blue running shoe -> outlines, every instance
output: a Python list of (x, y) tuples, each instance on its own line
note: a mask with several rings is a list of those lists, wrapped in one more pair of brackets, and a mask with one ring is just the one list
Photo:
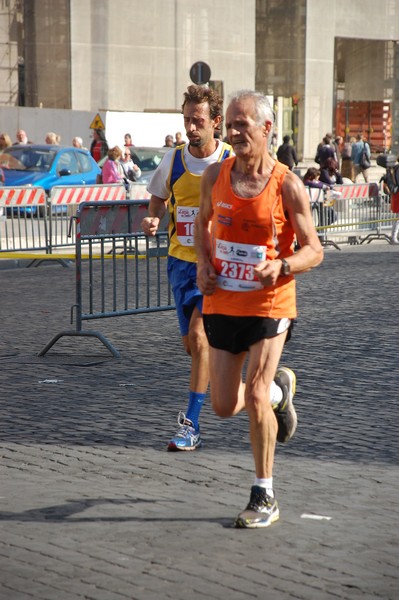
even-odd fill
[(297, 425), (297, 417), (293, 402), (293, 398), (296, 388), (296, 377), (293, 371), (286, 367), (281, 367), (277, 370), (274, 382), (282, 388), (283, 394), (282, 400), (273, 408), (278, 424), (277, 440), (281, 443), (286, 443), (291, 439), (295, 432)]
[(179, 426), (176, 434), (169, 442), (167, 447), (168, 451), (190, 451), (195, 450), (201, 446), (202, 442), (201, 443), (200, 431), (195, 429), (192, 422), (187, 418), (183, 412), (179, 412), (177, 421)]

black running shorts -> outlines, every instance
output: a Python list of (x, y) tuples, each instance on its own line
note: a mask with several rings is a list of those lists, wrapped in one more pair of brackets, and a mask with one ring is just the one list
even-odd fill
[(215, 314), (204, 314), (203, 318), (205, 330), (210, 346), (236, 354), (249, 350), (250, 346), (261, 340), (274, 337), (288, 330), (286, 342), (290, 339), (294, 323), (293, 319), (278, 319), (259, 317), (240, 317)]

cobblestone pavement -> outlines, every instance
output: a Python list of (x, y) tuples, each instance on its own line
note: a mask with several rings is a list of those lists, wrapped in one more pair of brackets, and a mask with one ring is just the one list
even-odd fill
[(58, 333), (69, 328), (70, 305), (74, 304), (74, 269), (52, 264), (37, 268), (1, 270), (0, 407), (1, 484), (0, 497), (0, 600), (163, 600), (210, 599), (397, 600), (399, 592), (398, 503), (399, 492), (398, 327), (397, 311), (399, 248), (375, 243), (339, 250), (327, 248), (323, 266), (298, 278), (299, 319), (292, 340), (285, 349), (283, 361), (296, 371), (298, 379), (296, 401), (299, 423), (296, 435), (287, 446), (278, 446), (274, 476), (281, 520), (267, 530), (237, 530), (232, 527), (233, 518), (246, 505), (254, 473), (245, 415), (224, 421), (214, 416), (208, 403), (202, 417), (204, 448), (194, 453), (166, 453), (166, 442), (175, 429), (177, 412), (186, 406), (188, 360), (182, 353), (174, 311), (90, 321), (83, 328), (101, 331), (122, 353), (117, 361), (96, 338), (63, 338), (41, 359), (37, 353)]

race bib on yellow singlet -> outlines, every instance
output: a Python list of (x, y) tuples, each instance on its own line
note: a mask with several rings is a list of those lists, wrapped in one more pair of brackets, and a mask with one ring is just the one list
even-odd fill
[(216, 248), (214, 260), (214, 265), (218, 274), (217, 284), (220, 288), (229, 290), (242, 292), (251, 291), (264, 288), (254, 273), (254, 267), (260, 262), (266, 260), (266, 246), (243, 244), (221, 240), (216, 240)]
[(194, 246), (194, 222), (199, 210), (199, 207), (193, 207), (177, 206), (176, 215), (176, 227), (177, 237), (180, 244), (184, 246)]

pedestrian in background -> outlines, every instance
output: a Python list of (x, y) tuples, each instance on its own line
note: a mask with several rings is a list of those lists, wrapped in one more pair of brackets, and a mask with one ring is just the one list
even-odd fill
[(274, 132), (272, 135), (270, 149), (271, 155), (275, 160), (277, 157), (278, 141), (277, 134)]
[(0, 152), (2, 152), (7, 148), (12, 146), (12, 142), (10, 136), (6, 133), (1, 133), (0, 136)]
[(29, 140), (27, 135), (25, 131), (21, 129), (18, 129), (16, 133), (16, 143), (15, 141), (13, 145), (19, 145), (30, 144), (33, 143)]
[[(319, 188), (326, 192), (334, 188), (334, 184), (342, 184), (342, 177), (337, 169), (337, 165), (335, 159), (331, 157), (327, 159), (326, 166), (320, 171), (314, 168), (309, 168), (304, 177), (304, 185), (310, 188)], [(311, 202), (312, 210), (317, 209), (318, 219), (317, 225), (321, 226), (330, 225), (337, 221), (337, 215), (332, 206), (328, 206), (324, 203), (326, 198), (324, 194), (317, 194), (317, 197), (311, 196)]]
[(120, 147), (115, 146), (108, 150), (107, 159), (104, 163), (102, 169), (102, 181), (104, 184), (109, 183), (124, 183), (123, 171), (120, 165), (119, 161), (122, 155), (122, 151)]
[(334, 144), (336, 155), (337, 167), (340, 172), (341, 168), (342, 151), (343, 147), (343, 140), (342, 136), (337, 135), (334, 140)]
[(391, 244), (399, 244), (399, 188), (396, 192), (391, 195), (391, 208), (393, 215), (394, 220), (393, 223), (391, 235)]
[(45, 143), (49, 145), (59, 145), (61, 138), (61, 137), (54, 132), (48, 132), (45, 137)]
[(127, 188), (129, 187), (129, 182), (135, 182), (140, 178), (141, 174), (141, 170), (139, 166), (135, 164), (131, 156), (130, 147), (126, 147), (122, 150), (122, 154), (120, 158), (120, 163)]
[(129, 147), (134, 146), (133, 142), (132, 141), (132, 137), (130, 133), (126, 133), (124, 136), (124, 145), (125, 147)]
[(303, 177), (303, 182), (306, 187), (315, 188), (326, 190), (330, 188), (327, 184), (320, 181), (320, 170), (314, 167), (310, 167), (306, 172)]
[(341, 173), (342, 177), (348, 179), (352, 182), (354, 181), (354, 168), (352, 160), (352, 146), (356, 139), (352, 136), (349, 141), (344, 142), (343, 147), (341, 153)]
[(169, 135), (171, 134), (165, 136), (165, 142), (164, 147), (169, 147), (173, 148), (174, 146), (173, 135)]
[[(255, 91), (242, 90), (233, 95), (226, 113), (226, 130), (236, 156), (210, 166), (203, 175), (199, 215), (196, 221), (195, 236), (198, 259), (198, 285), (204, 296), (204, 324), (210, 347), (209, 355), (211, 401), (217, 415), (228, 418), (246, 409), (249, 419), (250, 437), (255, 466), (255, 478), (247, 508), (239, 514), (235, 522), (236, 527), (256, 528), (269, 526), (279, 518), (279, 510), (273, 487), (273, 468), (275, 448), (279, 428), (278, 413), (272, 410), (272, 395), (277, 395), (287, 418), (287, 411), (294, 429), (297, 423), (292, 401), (295, 391), (295, 373), (279, 364), (284, 344), (289, 337), (296, 314), (295, 282), (294, 275), (305, 272), (318, 265), (323, 260), (323, 251), (312, 221), (308, 196), (300, 178), (292, 174), (287, 167), (271, 159), (267, 144), (274, 122), (274, 114), (266, 97)], [(301, 248), (293, 253), (295, 235)], [(245, 365), (246, 371), (245, 384), (241, 375)]]
[(94, 129), (93, 132), (93, 140), (90, 147), (90, 152), (95, 161), (98, 162), (104, 157), (106, 156), (109, 149), (107, 141), (106, 142), (105, 131), (102, 129)]
[(390, 196), (391, 209), (393, 214), (393, 222), (391, 236), (391, 244), (399, 244), (399, 155), (398, 155), (396, 164), (392, 167), (387, 167), (385, 164), (386, 171), (385, 175), (379, 180), (383, 185), (383, 193)]
[(321, 144), (318, 145), (315, 161), (317, 163), (320, 165), (320, 169), (324, 168), (328, 159), (329, 158), (333, 158), (337, 161), (337, 158), (335, 146), (332, 141), (332, 137), (331, 134), (326, 134), (323, 139)]
[(291, 139), (289, 135), (285, 135), (283, 138), (283, 144), (280, 145), (277, 150), (277, 158), (281, 163), (287, 165), (292, 172), (294, 166), (298, 165), (298, 160), (295, 148), (291, 142)]
[(327, 159), (327, 160), (324, 166), (320, 171), (320, 181), (332, 187), (336, 184), (342, 184), (343, 182), (341, 174), (338, 169), (337, 161), (331, 157)]
[(175, 147), (179, 146), (186, 143), (185, 142), (183, 139), (182, 134), (181, 132), (176, 132), (175, 136), (175, 140), (174, 145)]
[(80, 137), (79, 136), (75, 136), (72, 141), (72, 146), (76, 148), (83, 148), (83, 139)]
[(368, 143), (365, 139), (363, 134), (357, 134), (356, 138), (357, 140), (352, 146), (352, 150), (351, 157), (354, 167), (354, 178), (355, 182), (357, 182), (359, 175), (362, 174), (365, 182), (368, 183), (369, 179), (369, 172), (371, 156), (370, 147)]

